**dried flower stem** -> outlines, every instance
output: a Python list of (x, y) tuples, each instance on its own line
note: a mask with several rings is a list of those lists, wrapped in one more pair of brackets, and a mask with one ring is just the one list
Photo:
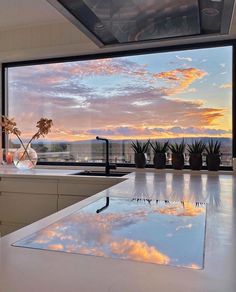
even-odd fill
[[(23, 151), (22, 158), (27, 152), (28, 158), (29, 156), (27, 150), (30, 144), (34, 139), (38, 139), (42, 136), (43, 137), (47, 134), (48, 134), (53, 124), (52, 120), (50, 119), (42, 118), (37, 122), (36, 127), (39, 128), (37, 132), (31, 138), (25, 148), (22, 142), (22, 144), (24, 148), (24, 153)], [(19, 162), (18, 160), (17, 165)], [(32, 163), (31, 159), (30, 160)]]
[(21, 135), (21, 131), (16, 127), (16, 123), (14, 119), (10, 119), (5, 116), (2, 116), (2, 120), (0, 123), (4, 132), (8, 134), (14, 134), (19, 140), (24, 149), (24, 151), (21, 157), (17, 163), (18, 166), (18, 164), (25, 155), (27, 155), (28, 159), (33, 163), (31, 159), (27, 150), (30, 144), (34, 139), (38, 139), (42, 136), (43, 137), (50, 132), (51, 126), (52, 128), (53, 123), (51, 119), (43, 118), (42, 118), (37, 122), (36, 126), (38, 130), (32, 137), (29, 141), (26, 146), (24, 144), (20, 136)]
[(31, 163), (33, 163), (30, 157), (28, 152), (27, 151), (28, 147), (30, 143), (29, 143), (25, 146), (19, 135), (16, 134), (16, 135), (19, 140), (21, 144), (24, 149), (24, 152), (21, 157), (17, 162), (17, 166), (20, 161), (21, 161), (25, 154), (27, 155), (29, 160), (30, 160)]

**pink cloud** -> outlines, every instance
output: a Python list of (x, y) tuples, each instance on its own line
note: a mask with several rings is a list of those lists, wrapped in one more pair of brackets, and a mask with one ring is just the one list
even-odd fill
[(154, 246), (150, 246), (145, 242), (126, 239), (122, 240), (124, 241), (117, 242), (115, 241), (110, 244), (111, 249), (112, 253), (116, 254), (120, 256), (125, 259), (129, 259), (138, 261), (149, 262), (153, 263), (166, 265), (170, 262), (170, 258), (166, 255), (157, 250)]
[[(177, 99), (173, 95), (184, 91), (194, 82), (204, 77), (208, 73), (196, 68), (180, 68), (154, 74), (148, 70), (146, 65), (141, 65), (131, 61), (127, 58), (121, 59), (105, 59), (80, 62), (62, 63), (18, 68), (10, 71), (9, 78), (11, 84), (9, 92), (10, 110), (10, 116), (15, 117), (24, 134), (24, 138), (29, 137), (34, 130), (34, 125), (38, 119), (46, 115), (54, 120), (54, 127), (47, 139), (62, 140), (80, 140), (93, 138), (95, 134), (103, 133), (113, 138), (117, 132), (120, 138), (126, 138), (129, 134), (133, 137), (140, 135), (148, 137), (164, 136), (164, 132), (155, 130), (155, 128), (167, 129), (169, 136), (178, 134), (174, 129), (175, 125), (181, 128), (179, 135), (191, 133), (190, 123), (196, 133), (208, 133), (212, 127), (220, 131), (219, 120), (225, 116), (225, 108), (205, 107), (203, 101), (196, 100), (192, 101)], [(87, 76), (126, 76), (128, 81), (124, 86), (117, 84), (109, 88), (107, 84), (105, 89), (82, 84)], [(165, 83), (171, 85), (166, 87), (158, 85), (160, 80)], [(224, 135), (223, 131), (218, 135)]]

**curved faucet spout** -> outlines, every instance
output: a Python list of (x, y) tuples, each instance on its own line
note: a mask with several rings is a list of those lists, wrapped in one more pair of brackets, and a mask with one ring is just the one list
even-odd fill
[(105, 141), (106, 143), (106, 164), (105, 162), (106, 175), (110, 175), (110, 171), (109, 156), (109, 141), (108, 139), (97, 136), (96, 139), (98, 140)]
[(105, 141), (109, 143), (109, 140), (108, 139), (97, 136), (96, 135), (96, 139), (99, 140)]

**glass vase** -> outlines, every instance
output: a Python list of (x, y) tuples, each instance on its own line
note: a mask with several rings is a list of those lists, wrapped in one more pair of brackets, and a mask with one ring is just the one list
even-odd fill
[(30, 143), (27, 147), (27, 144), (24, 144), (24, 147), (22, 144), (20, 148), (15, 151), (13, 158), (14, 165), (19, 169), (24, 170), (28, 170), (33, 168), (36, 166), (38, 157), (36, 152), (33, 148), (32, 150)]

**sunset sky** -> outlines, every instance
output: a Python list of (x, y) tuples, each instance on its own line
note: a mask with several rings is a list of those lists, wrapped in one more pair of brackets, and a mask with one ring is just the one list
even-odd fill
[(46, 138), (54, 140), (72, 141), (94, 139), (96, 135), (103, 135), (111, 139), (147, 139), (181, 137), (204, 137), (208, 136), (221, 137), (231, 137), (232, 125), (232, 51), (231, 47), (192, 50), (114, 58), (52, 64), (9, 68), (8, 74), (9, 84), (9, 117), (14, 117), (23, 133), (24, 138), (29, 137), (35, 129), (36, 122), (42, 117), (52, 118), (54, 122), (52, 133)]

